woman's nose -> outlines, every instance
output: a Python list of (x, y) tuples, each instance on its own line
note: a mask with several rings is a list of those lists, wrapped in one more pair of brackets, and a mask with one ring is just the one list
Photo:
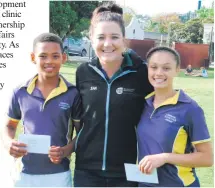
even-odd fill
[(105, 39), (104, 44), (104, 46), (110, 46), (112, 43), (110, 39)]

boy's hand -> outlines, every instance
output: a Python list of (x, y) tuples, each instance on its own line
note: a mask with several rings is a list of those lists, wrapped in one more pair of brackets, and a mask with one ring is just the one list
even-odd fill
[(25, 155), (27, 155), (27, 150), (22, 147), (26, 147), (27, 145), (23, 143), (21, 143), (17, 141), (13, 140), (10, 145), (9, 148), (9, 154), (14, 157), (17, 158), (21, 157)]
[(55, 146), (51, 146), (50, 151), (49, 149), (49, 154), (48, 156), (50, 159), (54, 164), (58, 164), (61, 163), (61, 162), (64, 157), (64, 152), (62, 148), (63, 147)]
[(156, 168), (157, 168), (165, 164), (166, 162), (166, 157), (165, 153), (160, 153), (162, 154), (149, 155), (144, 157), (139, 163), (139, 167), (140, 171), (147, 174), (151, 174), (155, 167)]

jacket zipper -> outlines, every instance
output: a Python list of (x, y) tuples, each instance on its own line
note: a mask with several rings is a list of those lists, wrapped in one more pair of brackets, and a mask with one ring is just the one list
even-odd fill
[(104, 144), (103, 157), (102, 170), (105, 171), (106, 169), (106, 157), (107, 147), (108, 135), (108, 131), (109, 115), (109, 111), (110, 95), (111, 85), (113, 82), (114, 81), (119, 78), (125, 75), (133, 72), (138, 72), (136, 71), (131, 71), (129, 70), (122, 73), (114, 79), (109, 83), (108, 82), (103, 74), (100, 70), (95, 67), (91, 65), (88, 66), (92, 67), (106, 82), (108, 87), (107, 89), (106, 106), (106, 112), (105, 129), (105, 135)]

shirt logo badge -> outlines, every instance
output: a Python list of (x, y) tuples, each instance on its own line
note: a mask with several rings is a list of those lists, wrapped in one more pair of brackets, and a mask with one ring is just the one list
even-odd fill
[(70, 108), (70, 105), (69, 104), (64, 102), (60, 102), (59, 105), (59, 106), (61, 109), (66, 110)]
[(165, 120), (171, 123), (177, 122), (176, 121), (176, 117), (170, 114), (165, 114), (164, 119), (165, 117)]

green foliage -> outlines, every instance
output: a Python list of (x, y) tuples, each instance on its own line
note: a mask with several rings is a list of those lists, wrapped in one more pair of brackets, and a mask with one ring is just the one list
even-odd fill
[(169, 44), (172, 44), (172, 42), (178, 42), (186, 38), (186, 33), (184, 32), (185, 26), (185, 24), (181, 23), (173, 23), (175, 24), (170, 24), (169, 27), (169, 33), (168, 31), (170, 39), (169, 40)]
[[(211, 8), (202, 7), (201, 9), (196, 12), (199, 18), (203, 20), (204, 23), (214, 23), (214, 9), (213, 7)], [(209, 20), (213, 22), (205, 22), (205, 20)]]
[(203, 42), (202, 37), (203, 39), (203, 32), (204, 28), (203, 27), (202, 20), (198, 18), (195, 19), (189, 20), (190, 21), (186, 22), (184, 30), (186, 38), (185, 37), (186, 41), (186, 42), (191, 43), (201, 43)]
[[(82, 32), (83, 32), (83, 29), (86, 28), (86, 29), (89, 28), (90, 22), (90, 20), (86, 18), (81, 18), (80, 21), (75, 24), (75, 30), (71, 31), (70, 35), (72, 35), (74, 37), (79, 37), (81, 33)], [(81, 34), (83, 35), (85, 34)], [(85, 36), (87, 36), (86, 34)]]
[(190, 12), (189, 12), (183, 16), (180, 16), (175, 13), (167, 14), (161, 14), (151, 18), (147, 23), (144, 29), (146, 31), (151, 32), (168, 33), (169, 38), (168, 39), (168, 44), (172, 44), (173, 41), (178, 42), (198, 43), (202, 43), (203, 41), (203, 34), (204, 28), (203, 23), (214, 23), (214, 6), (211, 6), (211, 8), (207, 8), (203, 7), (200, 10), (196, 11), (197, 18), (191, 19), (190, 19), (194, 13)]
[(70, 2), (62, 2), (56, 1), (54, 2), (50, 2), (50, 31), (54, 33), (60, 35), (58, 36), (62, 37), (67, 33), (69, 28), (70, 28), (71, 23), (75, 23), (76, 22), (78, 18), (76, 13), (72, 8), (69, 3)]
[(64, 40), (65, 37), (71, 36), (78, 37), (82, 36), (81, 33), (89, 28), (90, 20), (93, 10), (99, 5), (99, 1), (50, 1), (50, 31), (58, 35)]
[(152, 17), (150, 21), (145, 28), (146, 31), (153, 32), (164, 33), (168, 33), (168, 31), (170, 23), (174, 22), (175, 23), (180, 23), (180, 21), (179, 16), (175, 13), (171, 13), (167, 14), (160, 14), (153, 17)]
[(184, 14), (179, 15), (179, 17), (182, 23), (184, 23), (190, 20), (190, 19), (194, 19), (192, 18), (196, 17), (196, 13), (194, 12), (188, 11), (190, 12), (188, 12)]
[(125, 27), (129, 25), (132, 19), (133, 15), (130, 13), (125, 13), (123, 14), (123, 18), (125, 25)]
[(184, 23), (179, 24), (175, 24), (170, 27), (170, 33), (169, 31), (170, 39), (170, 45), (172, 41), (179, 42), (183, 40), (183, 42), (201, 44), (199, 43), (203, 43), (203, 36), (204, 28), (202, 20), (203, 19), (197, 18), (193, 19), (192, 19), (183, 24)]
[(151, 20), (150, 19), (147, 23), (147, 26), (146, 24), (144, 30), (148, 32), (158, 32), (159, 28), (158, 30), (159, 23), (157, 22), (155, 22)]

